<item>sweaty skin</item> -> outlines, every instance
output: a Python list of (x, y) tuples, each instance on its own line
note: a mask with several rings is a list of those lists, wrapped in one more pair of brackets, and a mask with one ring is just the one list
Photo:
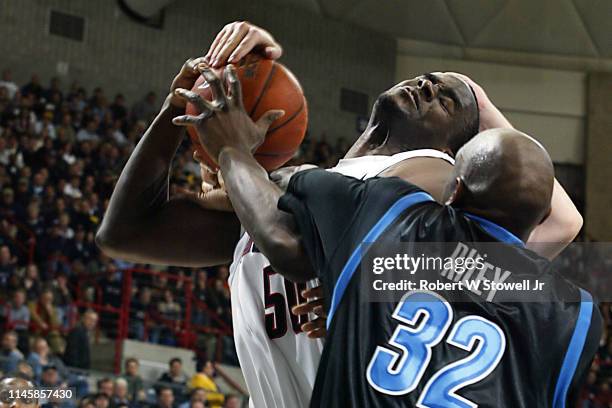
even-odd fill
[[(157, 263), (190, 266), (203, 266), (229, 262), (239, 236), (240, 224), (236, 215), (225, 211), (215, 211), (210, 208), (228, 209), (221, 205), (211, 205), (207, 197), (220, 198), (210, 190), (200, 198), (186, 195), (170, 197), (168, 193), (168, 176), (170, 164), (183, 133), (170, 123), (171, 117), (184, 114), (185, 101), (172, 91), (178, 88), (190, 89), (198, 76), (197, 63), (207, 60), (219, 67), (229, 59), (238, 58), (256, 48), (271, 59), (282, 55), (282, 49), (269, 33), (256, 26), (242, 22), (228, 24), (218, 36), (205, 58), (189, 61), (174, 80), (166, 103), (130, 158), (119, 180), (96, 238), (98, 244), (108, 255), (136, 262)], [(449, 75), (437, 74), (435, 78), (420, 77), (400, 83), (382, 95), (381, 104), (395, 101), (398, 108), (385, 113), (390, 118), (388, 125), (377, 120), (383, 113), (374, 111), (372, 123), (351, 149), (347, 157), (369, 154), (388, 154), (414, 148), (443, 146), (451, 133), (457, 133), (456, 125), (448, 129), (450, 111), (456, 109), (455, 102), (448, 92), (454, 81)], [(551, 214), (531, 238), (558, 243), (557, 249), (543, 255), (552, 257), (574, 238), (581, 226), (581, 218), (562, 188), (556, 183)], [(304, 264), (299, 257), (289, 263), (290, 254), (300, 252), (295, 249), (288, 250), (299, 238), (290, 238), (292, 226), (272, 227), (279, 217), (275, 205), (268, 207), (263, 203), (275, 203), (275, 196), (266, 196), (263, 191), (253, 188), (244, 188), (244, 203), (239, 203), (241, 191), (226, 185), (227, 190), (233, 190), (233, 207), (240, 207), (243, 219), (250, 210), (271, 223), (270, 229), (284, 238), (289, 247), (281, 249), (287, 256), (281, 256), (277, 265), (273, 255), (270, 260), (277, 269), (298, 267)], [(452, 171), (452, 166), (437, 159), (411, 159), (385, 172), (383, 176), (398, 176), (418, 184), (438, 199), (442, 198), (444, 176)], [(426, 125), (415, 128), (429, 138), (418, 139), (413, 131), (406, 140), (387, 137), (396, 129), (406, 135), (406, 125), (401, 122), (407, 118), (422, 118)], [(485, 120), (486, 112), (496, 109), (491, 103), (483, 104), (479, 97), (481, 123), (495, 123), (495, 120)], [(246, 187), (251, 187), (251, 175), (233, 169), (235, 177)], [(459, 99), (459, 110), (463, 107), (462, 101), (469, 101), (470, 95), (460, 90)], [(465, 124), (465, 119), (451, 123)], [(252, 208), (247, 201), (252, 201)]]
[(549, 156), (542, 146), (531, 138), (513, 129), (492, 129), (480, 133), (459, 150), (451, 178), (446, 191), (446, 203), (492, 221), (513, 233), (525, 242), (531, 233), (549, 213), (554, 181), (554, 168)]
[[(234, 247), (239, 237), (240, 225), (234, 213), (209, 210), (200, 199), (184, 195), (170, 198), (168, 189), (170, 166), (177, 149), (184, 137), (183, 131), (172, 124), (171, 118), (185, 112), (185, 101), (171, 93), (164, 103), (160, 112), (135, 149), (123, 170), (114, 190), (107, 210), (96, 236), (97, 245), (109, 256), (135, 262), (190, 266), (216, 265), (231, 262)], [(188, 60), (171, 85), (171, 91), (179, 87), (191, 88), (200, 73), (196, 68), (199, 60)]]

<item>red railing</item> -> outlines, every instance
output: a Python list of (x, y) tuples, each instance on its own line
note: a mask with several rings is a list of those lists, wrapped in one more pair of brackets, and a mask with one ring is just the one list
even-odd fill
[[(147, 338), (148, 331), (151, 327), (162, 328), (172, 333), (178, 346), (194, 350), (199, 355), (199, 351), (196, 346), (197, 333), (201, 333), (216, 336), (215, 360), (219, 361), (222, 351), (222, 337), (232, 334), (230, 326), (206, 305), (193, 296), (193, 281), (191, 277), (179, 276), (168, 273), (154, 271), (142, 268), (132, 268), (121, 271), (121, 300), (120, 305), (111, 306), (103, 304), (102, 289), (99, 284), (99, 280), (117, 272), (102, 272), (78, 276), (76, 288), (77, 298), (76, 304), (81, 308), (90, 308), (106, 316), (105, 321), (101, 321), (101, 326), (108, 331), (107, 337), (115, 337), (114, 369), (119, 374), (123, 340), (129, 338), (130, 317), (133, 290), (136, 283), (146, 277), (165, 278), (169, 282), (181, 283), (180, 293), (174, 293), (176, 299), (182, 298), (184, 306), (181, 314), (182, 318), (177, 320), (165, 317), (160, 313), (148, 313), (144, 321), (144, 337)], [(194, 323), (192, 318), (195, 311), (199, 311), (207, 315), (218, 327), (206, 326)], [(84, 290), (87, 285), (96, 289), (95, 302), (86, 302)]]

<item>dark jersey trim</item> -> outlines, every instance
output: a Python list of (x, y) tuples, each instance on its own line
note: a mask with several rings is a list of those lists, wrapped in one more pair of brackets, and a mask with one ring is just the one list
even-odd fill
[(581, 304), (574, 331), (564, 358), (555, 390), (553, 400), (553, 408), (565, 408), (566, 404), (568, 390), (574, 376), (576, 368), (580, 359), (589, 330), (591, 323), (593, 308), (593, 300), (591, 294), (580, 288), (581, 300)]
[(345, 291), (354, 273), (361, 262), (362, 252), (361, 248), (363, 243), (370, 243), (375, 241), (385, 230), (403, 211), (412, 206), (421, 203), (429, 201), (434, 202), (435, 200), (428, 194), (424, 192), (416, 192), (405, 196), (396, 201), (364, 237), (361, 244), (356, 247), (345, 265), (336, 282), (333, 292), (327, 319), (326, 325), (329, 330), (334, 315), (337, 309)]

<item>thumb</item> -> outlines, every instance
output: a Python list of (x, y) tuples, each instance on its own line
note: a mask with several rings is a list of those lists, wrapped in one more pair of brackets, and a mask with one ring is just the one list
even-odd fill
[(258, 120), (256, 124), (260, 129), (267, 131), (271, 124), (278, 119), (285, 115), (285, 110), (271, 110), (264, 113)]
[(264, 49), (264, 53), (266, 58), (275, 60), (280, 58), (282, 54), (282, 51), (280, 47), (276, 46), (268, 46)]

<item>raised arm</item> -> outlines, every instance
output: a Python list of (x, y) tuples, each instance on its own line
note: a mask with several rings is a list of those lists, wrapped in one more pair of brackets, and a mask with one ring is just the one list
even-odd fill
[[(541, 256), (552, 259), (558, 255), (578, 234), (583, 224), (583, 218), (568, 195), (556, 178), (551, 203), (551, 211), (549, 215), (530, 235), (527, 245)], [(455, 74), (470, 84), (476, 94), (480, 112), (480, 131), (492, 128), (514, 128), (510, 123), (490, 100), (482, 87), (466, 76), (461, 74)]]
[[(161, 110), (135, 149), (123, 170), (114, 190), (107, 210), (96, 236), (96, 242), (103, 251), (110, 256), (135, 262), (193, 266), (214, 265), (231, 261), (234, 246), (239, 236), (239, 221), (233, 213), (209, 210), (204, 202), (194, 197), (170, 197), (168, 192), (169, 174), (172, 160), (183, 137), (183, 129), (172, 124), (172, 117), (185, 113), (185, 101), (172, 93), (167, 98)], [(179, 87), (191, 88), (199, 74), (197, 65), (202, 59), (187, 61), (172, 83), (171, 91)]]
[(226, 188), (234, 209), (242, 224), (260, 250), (265, 254), (276, 271), (295, 281), (303, 281), (314, 277), (314, 272), (305, 254), (291, 216), (277, 209), (277, 202), (283, 192), (268, 178), (267, 173), (254, 158), (252, 152), (263, 142), (268, 126), (284, 112), (280, 111), (267, 111), (255, 124), (250, 118), (243, 108), (239, 81), (232, 66), (227, 66), (225, 76), (229, 89), (226, 95), (225, 84), (209, 69), (203, 69), (203, 74), (213, 91), (216, 100), (212, 103), (203, 99), (198, 95), (185, 89), (178, 89), (177, 93), (200, 108), (202, 114), (198, 116), (181, 116), (174, 119), (174, 123), (186, 126), (194, 126), (200, 135), (207, 135), (199, 139), (210, 156), (216, 160), (220, 167)]

